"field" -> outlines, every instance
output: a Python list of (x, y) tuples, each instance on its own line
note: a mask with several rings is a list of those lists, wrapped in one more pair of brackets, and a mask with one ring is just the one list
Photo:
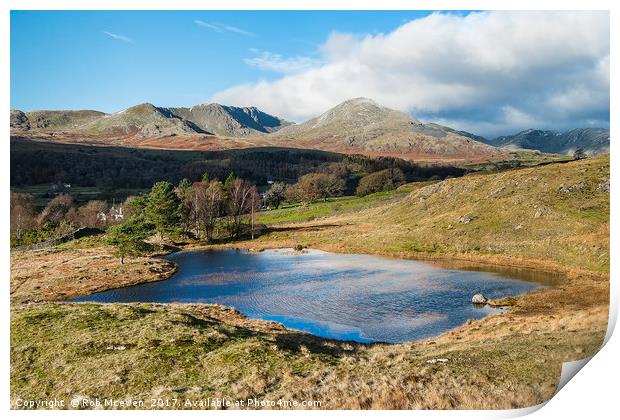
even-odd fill
[[(209, 398), (320, 401), (320, 408), (513, 408), (538, 404), (553, 396), (563, 361), (586, 358), (598, 350), (607, 329), (609, 293), (609, 155), (580, 161), (408, 185), (396, 191), (362, 198), (353, 197), (261, 213), (256, 220), (269, 225), (267, 232), (257, 239), (217, 245), (255, 249), (300, 245), (332, 251), (498, 264), (554, 271), (565, 277), (558, 285), (505, 301), (510, 307), (507, 313), (473, 321), (430, 340), (394, 345), (367, 345), (327, 340), (293, 331), (271, 322), (249, 320), (231, 309), (213, 305), (79, 304), (34, 301), (53, 301), (76, 281), (84, 282), (79, 294), (112, 286), (107, 269), (121, 270), (107, 248), (86, 240), (50, 251), (20, 252), (12, 254), (11, 290), (15, 290), (26, 277), (28, 286), (12, 297), (11, 360), (11, 399), (14, 407), (18, 398), (78, 398), (88, 401), (106, 398), (134, 399), (173, 398), (183, 403)], [(125, 270), (145, 270), (144, 260), (133, 260)], [(84, 256), (106, 264), (75, 264), (75, 259)], [(59, 277), (70, 279), (66, 285), (59, 284)]]

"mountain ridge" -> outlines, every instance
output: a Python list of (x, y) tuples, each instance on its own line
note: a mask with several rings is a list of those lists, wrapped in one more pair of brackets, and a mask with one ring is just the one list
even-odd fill
[(157, 107), (150, 103), (143, 103), (126, 109), (116, 113), (108, 114), (79, 128), (78, 131), (86, 133), (93, 133), (97, 134), (104, 133), (114, 135), (139, 135), (143, 137), (156, 137), (185, 134), (189, 135), (198, 134), (209, 134), (191, 122), (183, 119), (175, 115), (164, 108)]
[(67, 111), (46, 110), (25, 112), (15, 109), (11, 109), (10, 126), (12, 130), (25, 132), (62, 133), (101, 136), (135, 136), (144, 138), (173, 136), (214, 135), (236, 137), (244, 137), (267, 134), (292, 123), (266, 113), (255, 107), (233, 107), (214, 103), (194, 105), (190, 108), (178, 107), (159, 107), (149, 103), (142, 103), (114, 113), (87, 110)]
[(492, 140), (488, 140), (487, 143), (497, 147), (512, 148), (531, 149), (549, 153), (571, 154), (578, 149), (582, 149), (589, 154), (593, 154), (608, 153), (610, 148), (610, 130), (603, 128), (576, 128), (565, 131), (544, 130), (536, 129), (527, 129), (512, 135), (500, 136)]
[(175, 107), (167, 108), (173, 113), (187, 120), (194, 122), (197, 126), (201, 128), (222, 136), (243, 137), (254, 135), (266, 134), (274, 132), (291, 123), (280, 118), (266, 113), (255, 107), (238, 107), (223, 105), (217, 103), (197, 104), (189, 108), (185, 107)]

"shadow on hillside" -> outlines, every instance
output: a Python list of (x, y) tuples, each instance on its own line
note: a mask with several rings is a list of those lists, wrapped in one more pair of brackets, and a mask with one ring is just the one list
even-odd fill
[(319, 354), (328, 355), (334, 357), (341, 357), (357, 351), (362, 348), (368, 347), (368, 345), (355, 342), (326, 339), (302, 333), (290, 332), (275, 335), (275, 343), (281, 350), (285, 350), (297, 353), (305, 349), (312, 354)]
[(317, 231), (321, 231), (326, 230), (332, 228), (342, 227), (351, 225), (350, 223), (346, 223), (336, 224), (333, 223), (329, 224), (319, 224), (299, 226), (295, 226), (279, 227), (275, 226), (267, 228), (263, 234), (271, 233), (286, 232), (292, 232)]
[[(340, 224), (319, 224), (299, 226), (290, 226), (284, 227), (272, 226), (268, 227), (263, 225), (255, 231), (254, 239), (260, 238), (260, 237), (274, 233), (297, 232), (319, 232), (333, 228), (348, 226), (352, 224), (346, 223), (342, 223)], [(250, 233), (245, 233), (235, 238), (213, 238), (207, 243), (210, 245), (217, 245), (234, 244), (234, 243), (247, 241), (252, 239)], [(188, 241), (175, 241), (176, 250), (180, 250), (182, 246), (192, 243)]]

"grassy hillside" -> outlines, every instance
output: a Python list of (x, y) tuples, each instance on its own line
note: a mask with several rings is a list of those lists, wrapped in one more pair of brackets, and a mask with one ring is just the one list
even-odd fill
[(255, 219), (256, 223), (262, 223), (268, 225), (276, 225), (286, 223), (313, 220), (317, 218), (339, 214), (344, 214), (387, 203), (402, 197), (415, 189), (434, 183), (435, 181), (419, 182), (406, 184), (394, 190), (375, 193), (364, 197), (348, 196), (310, 203), (302, 204), (285, 205), (280, 208), (261, 212), (256, 214)]
[[(459, 254), (488, 257), (507, 257), (515, 260), (539, 260), (567, 267), (609, 272), (609, 155), (592, 159), (509, 171), (496, 174), (474, 175), (451, 179), (424, 186), (386, 204), (356, 211), (334, 213), (317, 220), (293, 222), (295, 218), (291, 213), (287, 216), (291, 224), (280, 227), (270, 235), (259, 238), (264, 247), (280, 244), (293, 245), (297, 243), (343, 252), (352, 251), (407, 256), (441, 254)], [(301, 208), (296, 211), (300, 216), (310, 210)]]
[(108, 114), (81, 127), (78, 132), (83, 134), (98, 135), (133, 135), (138, 134), (144, 137), (154, 137), (184, 135), (191, 135), (204, 134), (205, 132), (192, 123), (182, 119), (161, 108), (156, 107), (148, 102), (143, 104), (137, 105), (116, 113)]
[[(179, 404), (208, 398), (247, 399), (251, 398), (290, 401), (320, 401), (320, 408), (460, 408), (514, 408), (537, 404), (551, 397), (556, 387), (562, 361), (580, 358), (593, 353), (601, 343), (605, 328), (605, 308), (597, 308), (588, 300), (574, 310), (542, 314), (525, 306), (508, 317), (496, 316), (473, 322), (431, 341), (397, 345), (365, 345), (322, 339), (286, 329), (275, 323), (249, 320), (232, 309), (211, 305), (95, 304), (37, 304), (13, 306), (11, 321), (11, 396), (13, 405), (17, 398), (40, 399), (53, 398), (69, 400), (140, 399), (151, 409), (151, 399), (177, 399)], [(533, 308), (549, 296), (541, 295), (533, 303)], [(160, 408), (192, 408), (185, 406), (164, 406)], [(447, 360), (440, 363), (428, 362), (438, 358)]]

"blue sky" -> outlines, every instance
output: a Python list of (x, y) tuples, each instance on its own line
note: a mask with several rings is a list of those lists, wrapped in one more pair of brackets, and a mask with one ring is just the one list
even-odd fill
[(302, 12), (242, 11), (120, 11), (12, 11), (11, 16), (11, 107), (26, 111), (38, 109), (93, 109), (112, 112), (147, 101), (159, 106), (185, 106), (214, 101), (229, 105), (256, 106), (267, 112), (298, 122), (316, 116), (345, 99), (364, 96), (422, 119), (491, 137), (531, 128), (563, 130), (578, 127), (609, 127), (609, 12), (529, 12), (319, 11)]
[(138, 12), (94, 12), (12, 11), (11, 16), (11, 107), (24, 110), (45, 109), (95, 109), (111, 112), (145, 101), (167, 106), (190, 105), (207, 101), (217, 91), (242, 83), (252, 82), (260, 79), (273, 80), (279, 73), (247, 65), (243, 60), (255, 56), (254, 50), (273, 51), (284, 56), (317, 56), (319, 47), (331, 32), (375, 33), (391, 31), (404, 22), (430, 13), (413, 11), (399, 12), (220, 12), (214, 11)]

